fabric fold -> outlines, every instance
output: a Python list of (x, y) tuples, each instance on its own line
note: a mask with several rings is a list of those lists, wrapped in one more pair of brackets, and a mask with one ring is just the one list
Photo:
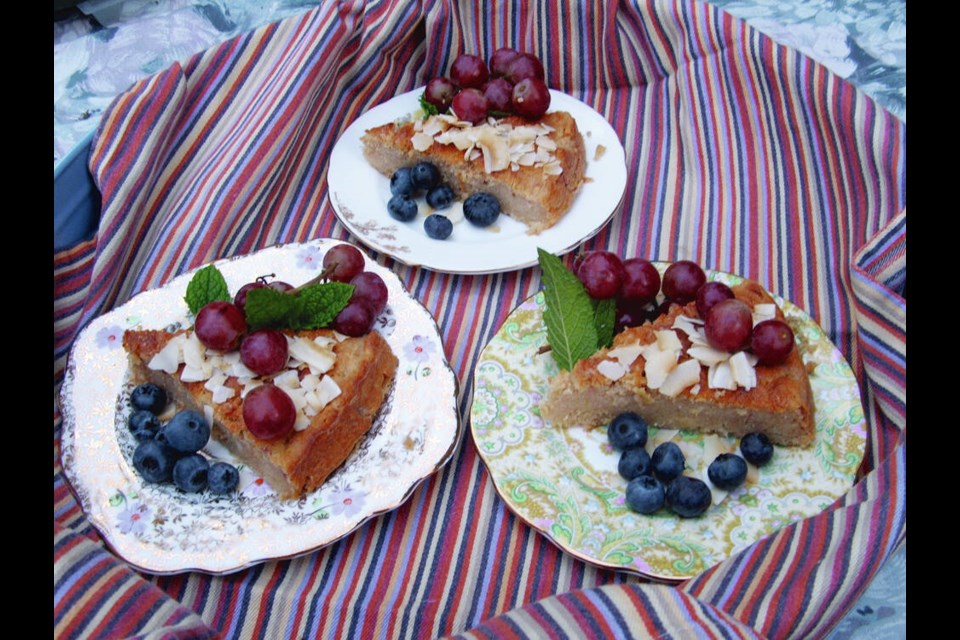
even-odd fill
[[(54, 411), (55, 626), (65, 637), (164, 634), (284, 637), (453, 635), (473, 628), (473, 637), (536, 637), (536, 631), (650, 629), (652, 634), (682, 627), (737, 637), (811, 637), (834, 627), (893, 551), (905, 540), (906, 302), (902, 294), (906, 266), (905, 126), (816, 62), (778, 44), (713, 6), (696, 0), (609, 0), (560, 10), (551, 3), (340, 0), (232, 39), (135, 85), (111, 105), (93, 142), (89, 165), (103, 196), (101, 223), (95, 240), (54, 255), (54, 396), (70, 344), (86, 323), (134, 295), (211, 260), (243, 255), (266, 246), (321, 237), (350, 239), (327, 200), (326, 163), (341, 132), (363, 112), (444, 72), (460, 50), (488, 53), (506, 44), (534, 52), (546, 63), (549, 84), (599, 109), (619, 134), (627, 151), (628, 185), (620, 213), (584, 247), (661, 260), (686, 259), (753, 278), (815, 317), (858, 374), (871, 433), (864, 478), (831, 509), (773, 534), (677, 588), (654, 585), (572, 559), (516, 518), (497, 495), (469, 438), (447, 468), (419, 487), (404, 506), (374, 519), (337, 544), (302, 558), (273, 562), (227, 576), (140, 576), (87, 535), (59, 465), (60, 416)], [(371, 255), (391, 267), (437, 319), (461, 385), (460, 407), (468, 417), (473, 364), (507, 312), (541, 287), (536, 269), (482, 277), (436, 274)], [(110, 585), (110, 598), (67, 595), (71, 585)]]

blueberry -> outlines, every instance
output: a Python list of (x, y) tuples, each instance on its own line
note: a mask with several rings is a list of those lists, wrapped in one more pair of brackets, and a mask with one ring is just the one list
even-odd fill
[(134, 388), (131, 394), (131, 404), (134, 409), (141, 410), (146, 410), (156, 414), (163, 412), (167, 404), (167, 398), (166, 393), (162, 388), (155, 384), (151, 383), (145, 383)]
[(626, 493), (626, 503), (629, 508), (639, 513), (649, 515), (659, 510), (665, 504), (665, 491), (661, 482), (651, 475), (642, 475), (632, 480), (627, 484)]
[(233, 465), (223, 462), (217, 462), (211, 465), (207, 474), (208, 488), (213, 494), (227, 494), (235, 491), (239, 483), (239, 472)]
[(485, 227), (490, 225), (497, 220), (501, 212), (500, 202), (493, 195), (483, 192), (470, 195), (464, 202), (463, 209), (465, 218), (474, 225)]
[(174, 464), (180, 455), (174, 449), (156, 440), (146, 440), (139, 443), (134, 452), (133, 461), (135, 468), (146, 481), (152, 483), (162, 483), (171, 480)]
[(608, 440), (613, 448), (623, 450), (647, 445), (648, 429), (646, 422), (637, 414), (632, 412), (626, 412), (618, 415), (609, 423), (607, 431)]
[(717, 487), (724, 490), (733, 490), (740, 486), (745, 480), (747, 472), (747, 463), (743, 458), (735, 454), (729, 453), (724, 453), (717, 456), (708, 468), (708, 476), (711, 482)]
[(128, 427), (131, 432), (137, 441), (153, 440), (161, 428), (161, 423), (158, 417), (150, 411), (141, 409), (132, 412), (128, 420)]
[(194, 453), (183, 457), (176, 462), (173, 469), (173, 480), (175, 485), (184, 492), (193, 493), (201, 492), (207, 487), (208, 479), (209, 462), (202, 455)]
[(687, 476), (679, 476), (668, 484), (665, 495), (666, 504), (674, 513), (683, 518), (691, 518), (701, 516), (709, 507), (712, 500), (711, 492), (706, 483), (701, 480)]
[(618, 464), (618, 473), (628, 481), (643, 475), (650, 475), (652, 472), (650, 455), (641, 447), (624, 450)]
[(437, 167), (433, 164), (429, 162), (420, 162), (412, 168), (411, 173), (413, 183), (418, 189), (428, 190), (439, 184), (441, 180), (441, 175)]
[(768, 463), (772, 458), (774, 451), (773, 446), (765, 434), (759, 433), (750, 433), (742, 438), (740, 444), (740, 449), (743, 456), (748, 462), (757, 466), (762, 466)]
[(442, 209), (449, 208), (455, 199), (455, 195), (452, 189), (447, 184), (440, 184), (427, 192), (426, 198), (427, 204), (436, 209)]
[(442, 215), (436, 214), (432, 214), (424, 220), (424, 229), (428, 236), (434, 239), (442, 240), (448, 238), (452, 232), (452, 224), (448, 218)]
[(408, 222), (414, 219), (418, 213), (418, 207), (416, 201), (409, 196), (401, 195), (394, 195), (388, 202), (387, 208), (391, 217), (403, 222)]
[(400, 196), (415, 197), (418, 188), (414, 185), (411, 167), (404, 167), (397, 170), (392, 176), (390, 182), (390, 188), (392, 196)]
[(664, 442), (657, 446), (651, 457), (651, 464), (655, 475), (664, 483), (669, 483), (682, 474), (685, 463), (684, 455), (678, 445), (672, 442)]
[(206, 445), (210, 436), (210, 427), (203, 415), (191, 410), (185, 410), (176, 414), (160, 431), (157, 436), (157, 440), (182, 453), (193, 453), (198, 451)]

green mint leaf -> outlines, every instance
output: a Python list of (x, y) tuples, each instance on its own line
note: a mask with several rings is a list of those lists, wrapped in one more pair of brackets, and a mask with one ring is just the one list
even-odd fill
[(425, 96), (425, 93), (420, 95), (419, 101), (421, 108), (424, 112), (424, 117), (432, 115), (437, 115), (440, 113), (437, 107), (428, 101)]
[(595, 301), (594, 306), (594, 324), (597, 332), (598, 342), (598, 347), (610, 347), (612, 344), (616, 319), (616, 302), (614, 298), (608, 299)]
[(543, 274), (544, 293), (546, 306), (544, 314), (544, 321), (547, 327), (547, 340), (551, 347), (555, 361), (560, 369), (571, 370), (576, 362), (592, 355), (598, 348), (598, 338), (593, 305), (589, 296), (580, 281), (566, 268), (558, 257), (538, 248), (538, 258)]
[(268, 288), (253, 289), (248, 292), (245, 307), (246, 320), (252, 330), (264, 328), (301, 330), (322, 328), (328, 326), (348, 303), (354, 291), (354, 285), (336, 282), (327, 282), (308, 286), (295, 294), (282, 292)]
[(264, 328), (296, 328), (289, 325), (296, 315), (298, 305), (296, 296), (267, 287), (248, 290), (245, 305), (245, 314), (248, 326), (252, 330)]
[(300, 329), (317, 329), (329, 325), (349, 302), (355, 288), (353, 285), (337, 282), (328, 282), (308, 286), (301, 290), (298, 295), (297, 321)]
[(191, 313), (195, 315), (207, 304), (214, 301), (232, 301), (225, 279), (214, 264), (210, 264), (195, 273), (187, 287), (185, 300)]

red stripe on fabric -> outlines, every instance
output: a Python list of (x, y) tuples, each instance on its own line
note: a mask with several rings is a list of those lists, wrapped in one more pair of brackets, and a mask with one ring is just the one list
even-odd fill
[(65, 592), (61, 594), (60, 602), (75, 606), (82, 602), (82, 608), (72, 617), (72, 624), (63, 629), (63, 637), (70, 637), (90, 633), (93, 638), (103, 633), (104, 620), (92, 631), (86, 628), (98, 614), (99, 606), (119, 587), (119, 585), (131, 577), (121, 570), (113, 558), (97, 550), (95, 561), (86, 567), (83, 578), (79, 579)]
[(624, 593), (633, 604), (634, 611), (637, 615), (644, 626), (645, 635), (653, 638), (657, 638), (661, 637), (664, 627), (660, 620), (660, 616), (648, 597), (639, 589), (624, 589)]

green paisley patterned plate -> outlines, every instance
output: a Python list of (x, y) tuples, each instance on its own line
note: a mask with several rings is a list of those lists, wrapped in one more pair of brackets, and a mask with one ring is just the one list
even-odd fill
[[(815, 401), (816, 443), (808, 449), (776, 447), (773, 460), (761, 469), (752, 469), (746, 484), (721, 498), (701, 518), (681, 519), (663, 509), (649, 517), (632, 512), (624, 503), (625, 480), (617, 473), (618, 454), (607, 445), (606, 428), (555, 429), (539, 417), (539, 404), (558, 368), (550, 354), (537, 352), (547, 341), (542, 317), (544, 302), (542, 291), (516, 308), (481, 354), (475, 370), (475, 387), (471, 415), (471, 434), (500, 495), (518, 516), (572, 556), (601, 567), (633, 573), (664, 581), (676, 581), (693, 577), (785, 525), (820, 512), (851, 488), (865, 451), (866, 427), (857, 383), (852, 370), (816, 322), (793, 304), (777, 299), (795, 333), (808, 370)], [(718, 446), (732, 452), (738, 445), (736, 439), (651, 428), (648, 450), (667, 438), (679, 443), (687, 458), (687, 474), (702, 477)], [(742, 279), (728, 274), (708, 273), (710, 279), (732, 284)]]

